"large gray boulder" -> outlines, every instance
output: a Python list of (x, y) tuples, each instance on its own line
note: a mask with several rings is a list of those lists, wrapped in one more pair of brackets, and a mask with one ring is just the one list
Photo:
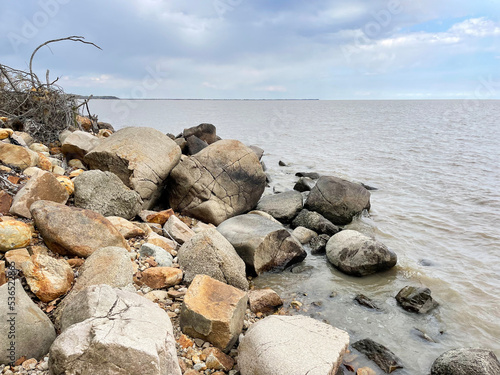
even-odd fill
[(245, 267), (245, 263), (238, 255), (234, 248), (228, 240), (214, 228), (199, 232), (181, 246), (178, 252), (178, 262), (184, 272), (184, 279), (186, 283), (191, 283), (196, 275), (201, 274), (208, 275), (214, 279), (228, 284), (244, 290), (248, 290), (248, 282), (246, 278)]
[(185, 215), (197, 218), (205, 222), (217, 225), (229, 218), (248, 211), (254, 208), (264, 191), (266, 178), (258, 159), (254, 152), (237, 140), (221, 140), (207, 147), (191, 157), (183, 157), (179, 163), (171, 172), (168, 183), (170, 206)]
[(292, 227), (297, 227), (301, 226), (309, 229), (319, 234), (326, 234), (330, 236), (335, 234), (339, 232), (339, 228), (330, 221), (320, 214), (316, 212), (303, 209), (295, 218), (292, 223)]
[(143, 209), (151, 208), (161, 193), (164, 181), (172, 169), (180, 159), (181, 151), (177, 144), (167, 136), (159, 131), (152, 128), (137, 127), (130, 127), (121, 129), (107, 138), (103, 139), (100, 143), (85, 156), (84, 160), (91, 169), (98, 169), (104, 171), (109, 171), (117, 175), (125, 185), (138, 193), (143, 201)]
[[(19, 279), (8, 282), (0, 287), (0, 317), (2, 321), (0, 325), (0, 346), (2, 349), (0, 352), (0, 364), (6, 364), (14, 362), (21, 357), (40, 359), (49, 352), (49, 349), (56, 337), (56, 331), (51, 321), (30, 298), (25, 292)], [(15, 342), (14, 346), (10, 342)]]
[(295, 190), (262, 197), (255, 209), (266, 212), (281, 222), (288, 223), (296, 216), (303, 207), (303, 201), (301, 193)]
[(337, 268), (341, 271), (349, 275), (358, 276), (364, 276), (389, 269), (396, 265), (397, 261), (397, 255), (382, 243), (353, 230), (344, 230), (331, 237), (326, 246), (326, 254), (329, 261)]
[(316, 375), (335, 374), (341, 365), (343, 356), (349, 344), (349, 337), (347, 333), (339, 329), (305, 316), (280, 316), (274, 315), (252, 324), (238, 346), (238, 366), (242, 375), (280, 375), (303, 374)]
[(249, 214), (234, 217), (227, 220), (218, 226), (217, 230), (233, 245), (239, 255), (244, 261), (250, 272), (254, 272), (257, 274), (272, 270), (280, 270), (290, 265), (301, 261), (306, 257), (306, 253), (302, 246), (282, 225), (258, 215)]
[(370, 209), (370, 195), (369, 191), (360, 185), (336, 177), (324, 176), (319, 178), (316, 185), (312, 188), (304, 206), (308, 209), (319, 213), (336, 225), (345, 225), (351, 222), (354, 216), (366, 209)]
[(500, 374), (500, 362), (494, 353), (490, 350), (479, 348), (458, 348), (447, 351), (436, 359), (431, 368), (431, 375), (496, 375)]
[(74, 200), (75, 206), (97, 212), (105, 216), (118, 216), (127, 219), (133, 219), (139, 212), (143, 203), (139, 194), (135, 191), (128, 188), (114, 173), (97, 170), (85, 171), (73, 180), (75, 188), (74, 195)]
[(178, 362), (172, 325), (166, 312), (147, 299), (134, 293), (111, 288), (107, 285), (97, 285), (81, 291), (68, 306), (63, 315), (64, 324), (62, 333), (54, 342), (50, 350), (49, 368), (52, 374), (106, 374), (135, 375), (144, 374), (161, 375), (165, 374), (180, 375), (181, 371)]

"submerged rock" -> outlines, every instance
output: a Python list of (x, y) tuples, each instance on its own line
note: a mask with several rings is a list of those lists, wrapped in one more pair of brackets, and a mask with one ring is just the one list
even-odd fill
[(375, 302), (366, 296), (362, 294), (359, 294), (355, 296), (354, 300), (359, 304), (368, 308), (372, 309), (379, 310), (379, 308)]
[(431, 370), (431, 375), (496, 375), (500, 374), (500, 362), (492, 351), (480, 348), (458, 348), (447, 351), (437, 358), (433, 364)]
[(399, 305), (404, 309), (408, 311), (417, 313), (424, 314), (430, 311), (439, 305), (437, 302), (432, 299), (430, 289), (421, 287), (407, 286), (400, 290), (396, 297), (395, 297)]
[(377, 364), (383, 371), (387, 373), (391, 373), (394, 371), (403, 367), (400, 363), (400, 359), (391, 351), (384, 346), (370, 339), (364, 339), (356, 342), (352, 344), (353, 348), (364, 354), (371, 360)]

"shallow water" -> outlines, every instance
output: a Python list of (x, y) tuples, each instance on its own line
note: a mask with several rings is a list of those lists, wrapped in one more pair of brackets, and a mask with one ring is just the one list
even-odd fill
[[(296, 172), (308, 170), (362, 182), (380, 189), (372, 192), (370, 216), (359, 218), (353, 225), (359, 229), (373, 234), (398, 254), (398, 265), (391, 271), (364, 278), (353, 278), (342, 274), (329, 265), (324, 256), (307, 256), (300, 273), (267, 274), (254, 279), (257, 286), (271, 286), (287, 299), (295, 298), (304, 304), (304, 313), (326, 321), (349, 332), (352, 342), (367, 337), (385, 345), (400, 357), (405, 368), (395, 374), (427, 374), (434, 359), (445, 350), (461, 346), (479, 346), (491, 349), (500, 357), (500, 243), (500, 101), (465, 102), (461, 101), (231, 101), (141, 100), (132, 101), (94, 100), (89, 107), (103, 121), (111, 122), (117, 129), (124, 126), (152, 126), (162, 131), (177, 134), (184, 128), (207, 122), (215, 124), (219, 136), (261, 146), (266, 152), (264, 160), (273, 179), (271, 185), (279, 190), (292, 189)], [(401, 288), (409, 284), (428, 286), (441, 307), (424, 316), (407, 313), (397, 306), (394, 297)], [(363, 293), (378, 303), (382, 311), (372, 311), (353, 302), (357, 293)], [(421, 329), (437, 342), (432, 343), (420, 338), (414, 328)], [(382, 373), (377, 367), (359, 356), (360, 364), (370, 365)], [(278, 160), (282, 160), (289, 166), (279, 167)], [(311, 304), (321, 300), (321, 307)]]

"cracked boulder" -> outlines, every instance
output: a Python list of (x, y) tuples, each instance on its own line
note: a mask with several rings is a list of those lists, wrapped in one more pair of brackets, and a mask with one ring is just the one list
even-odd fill
[(387, 270), (396, 265), (397, 261), (397, 255), (382, 243), (372, 238), (353, 230), (344, 230), (331, 237), (326, 246), (326, 251), (327, 259), (337, 268), (344, 273), (354, 276), (364, 276)]
[(116, 216), (131, 220), (140, 212), (143, 201), (139, 194), (135, 191), (128, 188), (114, 173), (97, 170), (91, 170), (84, 172), (74, 179), (74, 200), (75, 206), (97, 212), (104, 216)]
[(336, 177), (324, 176), (319, 178), (316, 184), (312, 189), (306, 201), (305, 206), (308, 210), (315, 211), (319, 213), (336, 225), (345, 225), (350, 223), (355, 215), (359, 214), (365, 209), (370, 210), (370, 194), (368, 190), (362, 186)]
[(238, 366), (242, 375), (274, 375), (307, 374), (313, 375), (336, 374), (342, 363), (343, 356), (349, 344), (349, 336), (346, 332), (311, 318), (303, 316), (283, 316), (273, 315), (251, 325), (238, 347)]
[(184, 279), (186, 283), (191, 283), (197, 274), (202, 274), (207, 275), (217, 280), (244, 290), (248, 289), (248, 283), (245, 272), (245, 263), (238, 255), (234, 248), (228, 240), (214, 228), (203, 231), (195, 235), (181, 246), (178, 252), (178, 261), (180, 266), (184, 271)]
[(91, 169), (98, 169), (104, 171), (109, 171), (117, 175), (125, 185), (138, 193), (143, 201), (143, 209), (150, 209), (161, 193), (164, 181), (172, 169), (180, 159), (181, 151), (177, 144), (164, 134), (157, 130), (151, 128), (137, 127), (122, 128), (103, 140), (85, 156), (84, 160)]
[(179, 163), (171, 172), (168, 183), (170, 207), (184, 215), (194, 217), (208, 223), (217, 225), (229, 218), (251, 210), (255, 207), (265, 189), (266, 177), (258, 158), (252, 150), (236, 140), (221, 140), (207, 147), (191, 157), (183, 157)]
[(217, 230), (232, 244), (238, 254), (244, 261), (249, 272), (255, 272), (257, 275), (267, 271), (276, 270), (281, 270), (292, 264), (300, 262), (306, 257), (306, 253), (301, 244), (280, 224), (259, 215), (251, 214), (247, 214), (234, 217), (227, 220), (218, 226)]
[(178, 363), (172, 324), (166, 312), (147, 299), (134, 293), (112, 288), (107, 285), (96, 285), (83, 290), (72, 300), (63, 313), (63, 331), (50, 348), (49, 366), (51, 374), (102, 374), (135, 375), (149, 374), (154, 375), (167, 374), (180, 375), (181, 371)]

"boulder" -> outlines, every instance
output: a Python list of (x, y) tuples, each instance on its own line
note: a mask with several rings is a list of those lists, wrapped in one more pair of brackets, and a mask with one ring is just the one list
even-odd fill
[(387, 373), (391, 373), (394, 371), (403, 367), (399, 358), (391, 351), (382, 345), (370, 339), (364, 339), (356, 342), (352, 344), (352, 347), (367, 356), (371, 360), (377, 364), (383, 371)]
[(216, 133), (216, 128), (213, 124), (204, 123), (190, 128), (184, 129), (182, 136), (183, 138), (187, 139), (191, 136), (195, 136), (210, 145), (218, 140)]
[(191, 135), (186, 139), (187, 145), (186, 144), (188, 155), (194, 155), (208, 146), (208, 143), (207, 143), (194, 135)]
[(225, 140), (214, 143), (191, 157), (184, 157), (172, 171), (169, 178), (169, 199), (170, 205), (174, 210), (209, 223), (217, 225), (229, 218), (253, 209), (260, 198), (265, 188), (265, 175), (255, 153), (239, 141), (231, 140)]
[(0, 163), (14, 167), (20, 168), (22, 170), (27, 169), (25, 168), (36, 166), (38, 161), (38, 154), (28, 149), (28, 148), (12, 144), (2, 143), (0, 141)]
[(423, 314), (427, 313), (433, 309), (438, 306), (438, 303), (432, 299), (430, 289), (421, 287), (410, 286), (406, 286), (401, 289), (395, 298), (400, 306), (404, 309), (411, 312)]
[(166, 288), (179, 284), (182, 280), (183, 274), (182, 270), (178, 268), (166, 267), (151, 267), (142, 272), (142, 275), (140, 279), (140, 285), (144, 284), (153, 289), (157, 289)]
[(195, 235), (181, 246), (178, 252), (178, 261), (180, 266), (184, 271), (184, 279), (187, 284), (191, 283), (196, 275), (202, 274), (210, 276), (214, 279), (228, 284), (244, 290), (248, 290), (248, 283), (245, 272), (245, 264), (229, 241), (213, 227)]
[(138, 193), (143, 201), (143, 209), (151, 208), (161, 193), (164, 181), (174, 166), (178, 163), (181, 153), (180, 148), (169, 137), (157, 130), (150, 128), (143, 128), (130, 127), (121, 129), (110, 136), (101, 140), (100, 144), (85, 156), (84, 160), (91, 169), (99, 169), (103, 171), (109, 171), (117, 175), (125, 185)]
[(495, 354), (490, 350), (479, 348), (457, 348), (448, 351), (439, 356), (434, 362), (431, 369), (431, 375), (496, 375), (500, 374), (500, 363)]
[(41, 170), (38, 170), (29, 180), (17, 193), (14, 197), (10, 212), (10, 213), (27, 218), (31, 218), (30, 208), (33, 202), (40, 200), (50, 201), (65, 204), (69, 198), (69, 194), (65, 188), (52, 173)]
[(64, 259), (56, 259), (48, 255), (39, 253), (32, 255), (30, 261), (22, 263), (21, 268), (28, 284), (32, 292), (43, 302), (48, 302), (52, 301), (68, 292), (71, 288), (74, 278), (73, 271), (68, 262)]
[(51, 374), (115, 374), (140, 375), (144, 374), (159, 375), (167, 374), (177, 375), (181, 374), (178, 362), (172, 325), (166, 312), (152, 302), (137, 294), (112, 288), (106, 285), (97, 285), (82, 290), (67, 307), (63, 314), (63, 332), (54, 342), (50, 350), (49, 365)]
[(121, 217), (115, 216), (109, 216), (105, 218), (110, 221), (125, 239), (128, 239), (145, 235), (145, 231), (138, 226), (131, 222)]
[(335, 177), (324, 176), (319, 178), (315, 186), (311, 191), (304, 206), (308, 209), (319, 213), (336, 225), (345, 225), (351, 222), (354, 216), (360, 213), (365, 209), (370, 210), (370, 195), (369, 191), (360, 185)]
[(61, 149), (62, 151), (68, 159), (78, 159), (82, 160), (85, 155), (90, 151), (96, 147), (101, 141), (99, 138), (87, 132), (77, 130), (73, 132), (64, 138)]
[(88, 210), (71, 207), (56, 203), (47, 201), (37, 201), (31, 205), (31, 213), (34, 219), (35, 225), (41, 233), (47, 247), (56, 253), (63, 255), (74, 255), (86, 258), (98, 249), (109, 246), (118, 246), (129, 250), (128, 244), (124, 238), (119, 232), (105, 217), (98, 213)]
[(242, 330), (248, 298), (247, 293), (239, 289), (216, 280), (206, 275), (197, 275), (192, 282), (188, 289), (181, 309), (180, 320), (180, 326), (183, 333), (192, 337), (200, 338), (213, 344), (213, 345), (226, 352), (233, 346)]
[[(151, 244), (145, 243), (139, 248), (139, 253), (141, 257), (153, 257), (157, 263), (159, 267), (171, 267), (173, 263), (173, 257), (169, 252), (162, 248), (158, 246)], [(185, 268), (183, 272), (186, 272)]]
[(295, 218), (292, 223), (292, 227), (302, 226), (314, 231), (319, 234), (326, 234), (331, 236), (339, 232), (339, 228), (319, 213), (303, 209)]
[(314, 375), (335, 374), (342, 364), (342, 359), (349, 344), (349, 337), (347, 333), (339, 329), (305, 316), (284, 316), (272, 315), (251, 325), (246, 334), (240, 341), (238, 349), (238, 366), (242, 375), (275, 375), (308, 374)]
[(306, 257), (306, 253), (302, 246), (283, 226), (258, 215), (248, 214), (234, 217), (227, 220), (218, 226), (217, 230), (232, 244), (239, 255), (244, 261), (249, 271), (258, 274), (268, 271), (284, 269), (289, 265), (300, 262)]
[(256, 209), (268, 213), (276, 219), (282, 222), (287, 223), (293, 220), (293, 219), (303, 207), (302, 195), (296, 191), (288, 191), (281, 193), (262, 197), (257, 206)]
[[(49, 352), (49, 349), (56, 337), (56, 332), (54, 326), (50, 320), (29, 297), (24, 290), (19, 279), (7, 283), (0, 287), (0, 318), (2, 322), (0, 329), (0, 364), (8, 364), (12, 362), (16, 362), (21, 357), (41, 359)], [(12, 334), (15, 334), (15, 344), (12, 348)], [(14, 302), (15, 304), (7, 303)]]
[(254, 289), (249, 291), (248, 296), (249, 300), (250, 310), (255, 313), (263, 313), (268, 314), (272, 313), (279, 307), (283, 305), (283, 302), (279, 295), (273, 290), (269, 288), (262, 289)]
[(75, 185), (74, 198), (75, 206), (97, 212), (105, 216), (118, 216), (127, 219), (133, 219), (139, 212), (143, 203), (139, 194), (125, 186), (121, 180), (114, 173), (97, 170), (91, 170), (83, 173), (74, 179), (74, 187)]
[(0, 221), (0, 252), (5, 252), (14, 249), (21, 248), (25, 247), (29, 245), (32, 237), (31, 227), (27, 224), (23, 222), (15, 220), (11, 220), (7, 221)]
[(397, 255), (382, 243), (353, 230), (344, 230), (331, 237), (326, 246), (326, 254), (329, 261), (337, 268), (341, 271), (349, 275), (358, 276), (364, 276), (387, 270), (396, 265), (397, 261)]
[(319, 235), (315, 232), (307, 228), (300, 226), (298, 227), (297, 227), (293, 230), (292, 234), (301, 244), (305, 244), (309, 243), (312, 239), (318, 236)]
[(167, 236), (169, 235), (176, 241), (180, 244), (182, 244), (190, 239), (195, 233), (183, 222), (179, 218), (174, 215), (171, 215), (163, 227), (164, 232), (168, 233)]
[(325, 234), (322, 234), (314, 238), (313, 237), (309, 243), (309, 247), (311, 248), (311, 254), (316, 255), (321, 254), (325, 254), (326, 252), (326, 246), (328, 242), (331, 237)]
[(295, 184), (293, 188), (296, 191), (300, 192), (311, 191), (314, 187), (316, 183), (315, 181), (308, 177), (300, 177), (298, 181)]

